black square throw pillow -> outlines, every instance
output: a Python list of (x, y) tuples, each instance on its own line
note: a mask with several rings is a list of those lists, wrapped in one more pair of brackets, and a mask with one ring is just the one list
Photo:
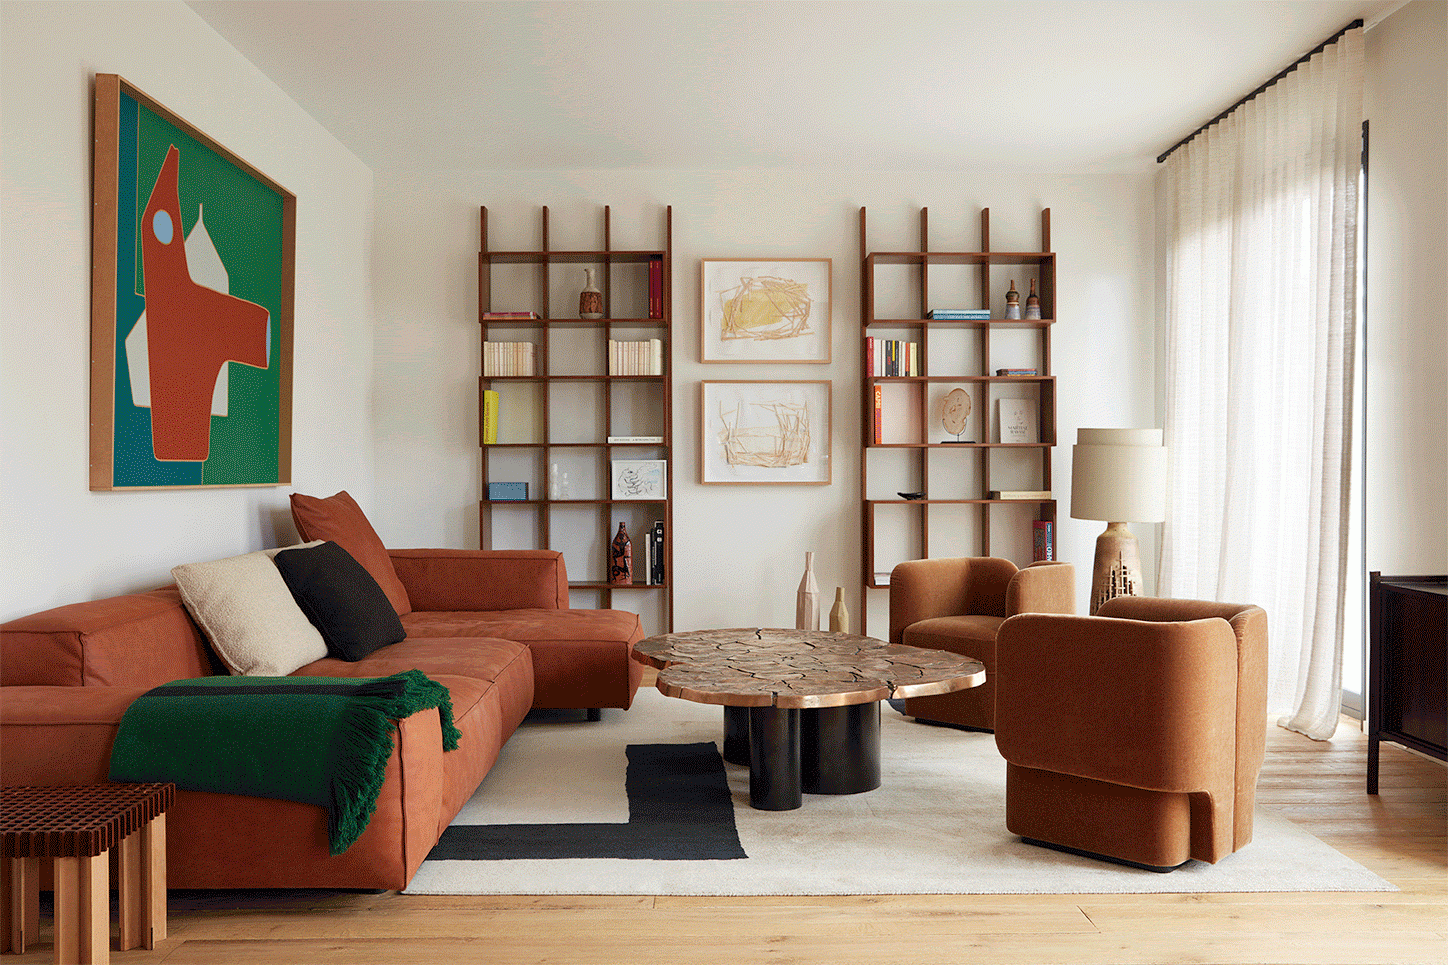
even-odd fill
[(302, 610), (324, 639), (329, 655), (347, 661), (355, 662), (383, 647), (403, 640), (406, 634), (396, 611), (375, 579), (339, 544), (329, 541), (313, 547), (288, 549), (276, 554), (274, 561), (286, 584)]

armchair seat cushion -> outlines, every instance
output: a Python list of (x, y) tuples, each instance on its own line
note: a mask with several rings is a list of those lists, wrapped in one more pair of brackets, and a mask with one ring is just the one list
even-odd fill
[(996, 633), (1004, 618), (992, 616), (961, 615), (934, 618), (920, 621), (907, 627), (903, 632), (902, 641), (903, 645), (947, 651), (981, 660), (985, 649), (989, 649), (990, 657), (994, 657)]

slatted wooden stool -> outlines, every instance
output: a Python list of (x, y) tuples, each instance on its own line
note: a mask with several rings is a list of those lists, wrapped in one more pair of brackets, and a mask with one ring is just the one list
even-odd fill
[(165, 813), (174, 800), (174, 784), (110, 784), (0, 788), (0, 950), (21, 953), (38, 937), (40, 860), (54, 860), (54, 962), (105, 963), (109, 961), (109, 853), (117, 851), (121, 951), (139, 947), (151, 949), (166, 936)]

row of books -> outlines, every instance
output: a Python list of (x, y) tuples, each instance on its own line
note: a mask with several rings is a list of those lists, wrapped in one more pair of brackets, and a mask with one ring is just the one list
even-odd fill
[(638, 341), (625, 341), (608, 339), (608, 371), (611, 376), (655, 376), (663, 374), (663, 348), (661, 339), (653, 339)]
[(1038, 369), (1033, 368), (999, 368), (995, 371), (997, 376), (1014, 377), (1030, 377), (1038, 375)]
[(866, 337), (866, 355), (871, 377), (919, 377), (922, 373), (918, 343), (899, 340)]
[(927, 311), (927, 317), (934, 320), (988, 321), (991, 317), (989, 309), (966, 309), (938, 308)]
[(480, 313), (480, 320), (485, 321), (511, 321), (538, 320), (542, 317), (536, 312), (530, 311), (505, 311), (499, 312), (485, 311)]
[(489, 341), (483, 343), (483, 373), (485, 377), (530, 376), (536, 375), (536, 346), (530, 342), (495, 342)]

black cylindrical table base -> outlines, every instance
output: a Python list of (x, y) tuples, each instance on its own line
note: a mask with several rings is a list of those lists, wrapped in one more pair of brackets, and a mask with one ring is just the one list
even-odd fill
[(789, 810), (801, 807), (800, 710), (769, 707), (750, 707), (749, 711), (750, 761), (750, 803), (755, 809), (772, 810)]
[(853, 794), (873, 790), (881, 785), (880, 740), (881, 712), (878, 700), (865, 703), (802, 711), (801, 744), (802, 788), (804, 792), (816, 794)]
[(724, 726), (723, 749), (722, 756), (726, 762), (739, 765), (746, 765), (750, 764), (749, 708), (741, 706), (725, 706), (723, 710)]

